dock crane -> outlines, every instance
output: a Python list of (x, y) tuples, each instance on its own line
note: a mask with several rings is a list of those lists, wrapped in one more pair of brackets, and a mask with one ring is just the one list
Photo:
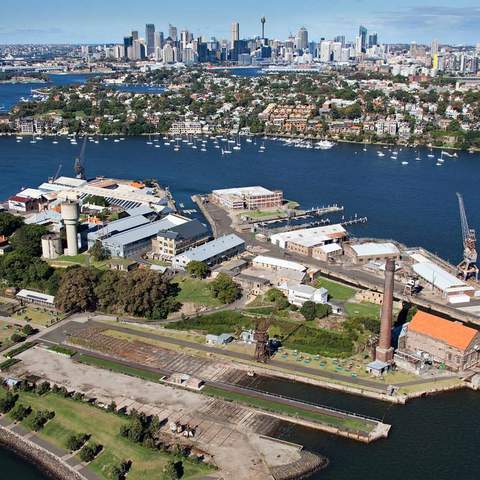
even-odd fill
[(79, 156), (75, 158), (74, 169), (76, 177), (76, 178), (84, 180), (86, 179), (85, 175), (84, 158), (87, 138), (85, 135), (84, 139)]
[(478, 257), (476, 247), (476, 234), (475, 230), (470, 228), (468, 224), (463, 197), (460, 193), (457, 193), (460, 215), (464, 251), (462, 262), (457, 266), (458, 276), (466, 280), (473, 275), (477, 281), (478, 279), (479, 270), (476, 264), (477, 258)]
[(54, 183), (59, 177), (60, 173), (62, 169), (62, 164), (59, 164), (59, 165), (54, 175), (54, 176), (49, 178), (49, 183)]

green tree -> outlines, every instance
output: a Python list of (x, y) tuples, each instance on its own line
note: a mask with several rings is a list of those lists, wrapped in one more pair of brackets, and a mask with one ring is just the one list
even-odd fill
[(210, 289), (213, 296), (219, 300), (224, 304), (232, 303), (236, 300), (241, 296), (241, 290), (238, 284), (233, 281), (228, 275), (224, 273), (220, 273), (210, 284)]
[(320, 319), (325, 317), (329, 315), (331, 313), (331, 309), (330, 305), (326, 304), (316, 304), (315, 309), (315, 316)]
[(93, 246), (89, 249), (89, 252), (93, 259), (97, 261), (103, 261), (109, 259), (111, 256), (110, 252), (108, 248), (104, 247), (101, 241), (97, 239)]
[(15, 234), (11, 237), (10, 242), (16, 251), (31, 257), (39, 257), (41, 254), (41, 237), (49, 231), (45, 226), (39, 225), (24, 225), (16, 230)]
[(24, 406), (23, 404), (17, 404), (11, 413), (12, 418), (16, 421), (21, 421), (29, 415), (32, 409), (28, 406)]
[(163, 470), (162, 480), (176, 480), (180, 478), (176, 462), (173, 460), (169, 460), (167, 464), (165, 466)]
[(93, 311), (96, 309), (97, 299), (95, 292), (95, 287), (97, 279), (96, 273), (91, 269), (83, 267), (71, 267), (65, 271), (61, 278), (58, 291), (55, 297), (56, 306), (60, 311), (69, 313), (87, 311)]
[(310, 301), (306, 301), (302, 306), (300, 309), (300, 313), (304, 316), (305, 320), (310, 321), (314, 320), (316, 317), (316, 306), (314, 302)]
[(22, 226), (24, 222), (22, 218), (11, 214), (7, 212), (0, 212), (0, 235), (9, 236), (13, 234), (16, 230)]
[(206, 278), (209, 272), (208, 266), (203, 262), (201, 261), (192, 261), (187, 264), (186, 269), (187, 273), (193, 277), (196, 278)]

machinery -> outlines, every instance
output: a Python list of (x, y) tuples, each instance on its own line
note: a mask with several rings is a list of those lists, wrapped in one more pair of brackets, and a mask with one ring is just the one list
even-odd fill
[(269, 321), (266, 319), (259, 319), (256, 324), (254, 333), (253, 334), (253, 338), (256, 344), (255, 349), (255, 361), (265, 363), (267, 362), (270, 356), (270, 352), (268, 344), (269, 338), (268, 331), (269, 325)]
[(461, 224), (463, 244), (464, 253), (462, 262), (457, 266), (458, 276), (465, 280), (473, 276), (478, 280), (478, 276), (479, 270), (476, 264), (477, 259), (476, 240), (476, 234), (475, 230), (470, 228), (468, 224), (463, 197), (459, 192), (457, 195), (460, 213)]
[(79, 156), (75, 158), (74, 169), (74, 173), (75, 171), (76, 178), (85, 180), (86, 178), (85, 176), (84, 157), (86, 145), (87, 137), (84, 137), (84, 139)]
[(418, 276), (414, 275), (409, 275), (405, 278), (404, 283), (404, 295), (410, 296), (415, 295), (421, 290), (421, 289)]

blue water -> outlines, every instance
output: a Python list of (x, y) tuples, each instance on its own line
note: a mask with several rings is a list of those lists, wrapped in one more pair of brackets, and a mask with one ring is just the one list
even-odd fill
[(22, 97), (26, 98), (30, 97), (32, 89), (44, 88), (50, 85), (63, 86), (71, 84), (79, 84), (84, 83), (91, 77), (97, 75), (87, 73), (85, 74), (52, 74), (48, 75), (50, 81), (46, 83), (39, 82), (33, 83), (0, 84), (0, 113), (10, 110), (13, 106), (19, 102)]
[[(191, 195), (208, 192), (215, 188), (260, 184), (270, 188), (283, 189), (286, 198), (297, 200), (306, 208), (338, 203), (345, 206), (345, 216), (350, 217), (356, 214), (368, 217), (368, 224), (351, 228), (353, 235), (396, 239), (410, 246), (423, 246), (454, 262), (461, 257), (461, 236), (456, 191), (463, 192), (470, 224), (473, 228), (480, 229), (480, 191), (477, 186), (480, 170), (480, 155), (459, 152), (459, 159), (446, 159), (444, 166), (435, 166), (436, 159), (427, 157), (428, 150), (419, 150), (421, 161), (415, 160), (417, 150), (402, 149), (397, 160), (376, 156), (377, 147), (368, 147), (365, 153), (359, 145), (339, 144), (331, 150), (301, 150), (283, 146), (280, 142), (266, 141), (267, 151), (262, 154), (258, 152), (258, 145), (244, 143), (241, 151), (224, 157), (210, 143), (206, 153), (182, 145), (179, 152), (163, 145), (163, 140), (158, 141), (159, 148), (146, 144), (147, 138), (129, 138), (119, 143), (99, 138), (100, 144), (88, 142), (86, 150), (86, 169), (89, 176), (101, 175), (130, 178), (157, 177), (162, 185), (169, 186), (178, 201), (192, 207)], [(66, 139), (58, 139), (59, 145), (53, 145), (49, 138), (30, 145), (27, 139), (18, 144), (13, 138), (0, 138), (1, 175), (0, 198), (5, 198), (25, 186), (35, 186), (54, 174), (59, 164), (63, 164), (63, 174), (71, 176), (74, 156), (78, 154), (81, 145), (72, 146)], [(409, 165), (401, 165), (401, 161), (408, 161)]]

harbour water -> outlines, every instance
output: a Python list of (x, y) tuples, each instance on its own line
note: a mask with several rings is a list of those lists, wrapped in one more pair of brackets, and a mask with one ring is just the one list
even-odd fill
[[(473, 228), (480, 229), (480, 194), (477, 183), (480, 173), (480, 155), (459, 152), (458, 158), (446, 158), (442, 167), (435, 164), (440, 152), (434, 152), (435, 158), (428, 157), (431, 151), (407, 149), (399, 151), (397, 160), (376, 155), (380, 147), (370, 145), (365, 153), (360, 145), (341, 144), (327, 151), (287, 148), (280, 142), (267, 140), (265, 153), (258, 152), (263, 140), (257, 139), (257, 144), (242, 142), (242, 150), (222, 156), (209, 139), (205, 152), (182, 143), (177, 153), (161, 139), (147, 146), (148, 138), (128, 138), (118, 142), (100, 137), (97, 143), (87, 142), (85, 167), (89, 176), (101, 175), (124, 178), (157, 178), (162, 185), (169, 186), (176, 199), (188, 209), (195, 208), (190, 199), (193, 194), (204, 193), (216, 188), (257, 184), (282, 189), (287, 198), (299, 201), (306, 208), (337, 203), (345, 206), (345, 216), (368, 216), (368, 224), (354, 227), (354, 235), (396, 239), (412, 246), (421, 245), (454, 262), (461, 257), (461, 236), (456, 191), (464, 193), (469, 220)], [(285, 432), (284, 438), (304, 444), (308, 448), (328, 456), (332, 463), (314, 478), (338, 480), (362, 478), (376, 480), (388, 475), (389, 480), (406, 479), (468, 480), (477, 478), (480, 462), (477, 452), (480, 419), (478, 415), (479, 393), (463, 391), (413, 401), (405, 406), (395, 406), (302, 385), (276, 381), (262, 386), (268, 390), (343, 409), (382, 418), (393, 426), (389, 439), (366, 445), (299, 428)], [(21, 188), (40, 184), (62, 164), (62, 174), (72, 175), (73, 162), (81, 147), (81, 142), (72, 146), (68, 140), (45, 138), (32, 145), (27, 138), (18, 144), (14, 138), (0, 138), (0, 198), (4, 199)]]
[(47, 476), (33, 465), (19, 457), (12, 452), (6, 449), (0, 448), (0, 463), (1, 477), (2, 479), (35, 480), (47, 480)]

